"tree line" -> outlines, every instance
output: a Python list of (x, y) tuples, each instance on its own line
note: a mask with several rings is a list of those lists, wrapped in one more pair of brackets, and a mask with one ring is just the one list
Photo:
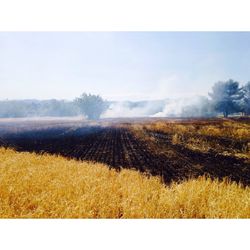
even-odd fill
[(215, 111), (220, 112), (222, 113), (224, 117), (228, 117), (228, 115), (241, 112), (244, 115), (249, 115), (250, 113), (250, 82), (247, 83), (241, 87), (240, 88), (239, 82), (229, 79), (231, 80), (229, 80), (225, 82), (217, 82), (212, 88), (212, 92), (208, 94), (211, 98), (212, 103), (214, 107)]
[(109, 107), (109, 102), (104, 100), (99, 95), (95, 95), (83, 93), (81, 96), (72, 101), (60, 100), (53, 99), (51, 100), (6, 100), (0, 101), (0, 118), (10, 118), (33, 117), (69, 117), (83, 115), (89, 119), (95, 120), (100, 118), (101, 114)]
[(233, 114), (250, 115), (250, 82), (248, 82), (244, 85), (240, 86), (239, 82), (230, 79), (227, 81), (220, 81), (216, 83), (212, 86), (212, 90), (208, 93), (208, 97), (200, 97), (200, 101), (196, 104), (192, 105), (188, 105), (182, 109), (182, 116), (186, 116), (191, 117), (191, 116), (204, 117), (214, 117), (220, 115), (227, 117)]
[[(66, 116), (73, 116), (84, 115), (86, 118), (94, 120), (99, 119), (102, 114), (109, 108), (110, 102), (104, 100), (101, 96), (83, 93), (81, 96), (72, 101), (58, 100), (47, 100), (43, 101), (33, 100), (10, 100), (0, 101), (0, 118), (13, 117), (13, 118), (22, 117), (32, 117), (36, 116), (40, 117), (47, 116), (57, 117)], [(200, 97), (199, 102), (192, 105), (186, 105), (182, 110), (180, 116), (185, 117), (214, 117), (220, 115), (220, 114), (226, 117), (233, 114), (250, 115), (250, 82), (249, 82), (242, 86), (238, 82), (231, 79), (227, 81), (221, 81), (214, 84), (210, 93), (208, 93), (208, 97)], [(163, 105), (162, 109), (164, 109)]]
[(9, 118), (32, 117), (44, 117), (49, 116), (53, 117), (68, 116), (75, 116), (80, 114), (78, 108), (74, 102), (69, 101), (57, 100), (53, 99), (51, 100), (46, 100), (42, 101), (36, 100), (8, 100), (0, 101), (0, 118)]

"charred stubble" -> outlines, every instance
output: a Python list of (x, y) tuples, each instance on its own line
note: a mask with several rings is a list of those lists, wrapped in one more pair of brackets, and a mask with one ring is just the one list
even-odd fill
[(10, 146), (19, 151), (27, 151), (31, 152), (57, 154), (70, 158), (104, 163), (118, 170), (122, 168), (132, 168), (148, 174), (161, 176), (163, 181), (167, 183), (181, 180), (202, 175), (208, 175), (214, 178), (222, 178), (227, 177), (233, 181), (240, 182), (246, 185), (250, 185), (250, 165), (243, 160), (228, 156), (224, 156), (210, 152), (206, 153), (193, 151), (180, 145), (176, 145), (172, 144), (170, 139), (163, 133), (151, 133), (150, 136), (155, 138), (155, 144), (153, 148), (147, 140), (136, 136), (127, 128), (115, 126), (104, 127), (100, 126), (84, 126), (73, 129), (66, 126), (59, 128), (49, 127), (45, 129), (38, 129), (6, 134), (0, 142), (1, 146)]

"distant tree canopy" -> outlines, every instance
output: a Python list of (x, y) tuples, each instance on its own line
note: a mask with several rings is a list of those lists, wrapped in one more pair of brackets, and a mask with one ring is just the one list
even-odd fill
[(241, 106), (242, 112), (246, 115), (250, 115), (250, 82), (248, 82), (245, 86), (244, 85), (242, 89), (243, 97), (241, 102)]
[[(122, 102), (122, 105), (118, 102), (109, 102), (102, 99), (99, 95), (94, 95), (84, 93), (73, 101), (59, 100), (54, 99), (48, 100), (38, 100), (34, 99), (30, 100), (4, 100), (0, 101), (0, 118), (33, 117), (43, 117), (47, 116), (52, 117), (62, 117), (83, 115), (90, 119), (96, 120), (109, 108), (115, 107), (117, 103), (122, 106), (121, 109), (125, 108), (129, 113), (131, 110), (135, 110), (146, 116), (153, 116), (159, 113), (166, 115), (165, 110), (167, 106), (172, 104), (167, 99), (161, 100), (139, 101), (131, 102), (133, 101)], [(232, 114), (250, 115), (250, 82), (240, 86), (238, 82), (231, 79), (227, 81), (221, 81), (214, 84), (210, 93), (208, 93), (209, 97), (197, 97), (193, 100), (181, 104), (181, 111), (179, 112), (180, 105), (173, 106), (173, 112), (176, 116), (187, 117), (215, 117), (222, 113), (226, 117)]]
[(49, 116), (53, 117), (70, 116), (75, 116), (79, 115), (78, 107), (71, 101), (57, 100), (54, 99), (50, 100), (45, 100), (41, 101), (37, 100), (8, 100), (0, 101), (0, 118), (5, 118), (32, 117), (42, 117)]
[(103, 100), (99, 95), (95, 95), (83, 93), (80, 97), (75, 99), (75, 102), (76, 104), (79, 108), (80, 112), (84, 115), (89, 119), (95, 120), (99, 119), (102, 113), (107, 110), (109, 106), (107, 101)]
[(222, 112), (224, 116), (224, 117), (228, 117), (229, 114), (236, 113), (240, 111), (240, 101), (243, 97), (243, 93), (239, 87), (239, 83), (231, 79), (225, 82), (216, 82), (212, 88), (212, 92), (208, 94), (211, 98), (214, 106), (215, 111)]

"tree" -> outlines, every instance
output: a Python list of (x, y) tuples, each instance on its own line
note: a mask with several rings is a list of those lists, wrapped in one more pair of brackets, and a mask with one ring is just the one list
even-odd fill
[(212, 102), (215, 110), (223, 113), (224, 117), (228, 117), (229, 114), (237, 112), (240, 112), (240, 107), (239, 103), (241, 98), (242, 98), (242, 92), (240, 88), (239, 87), (239, 83), (230, 79), (231, 80), (229, 80), (225, 82), (216, 82), (212, 88), (212, 93), (209, 93), (209, 95), (212, 99)]
[(75, 101), (80, 110), (80, 112), (84, 115), (89, 119), (95, 120), (100, 118), (101, 114), (105, 111), (106, 111), (109, 105), (108, 105), (107, 101), (105, 101), (98, 95), (94, 95), (83, 93), (80, 97), (75, 99)]
[(250, 115), (250, 82), (248, 82), (242, 89), (243, 95), (241, 103), (242, 111), (245, 115)]

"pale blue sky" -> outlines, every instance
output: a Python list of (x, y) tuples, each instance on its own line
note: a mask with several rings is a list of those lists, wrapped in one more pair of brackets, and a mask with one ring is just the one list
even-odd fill
[(71, 32), (21, 32), (11, 33), (0, 32), (0, 99), (25, 99), (29, 98), (46, 99), (52, 98), (65, 99), (72, 99), (84, 92), (99, 94), (110, 100), (124, 100), (159, 99), (167, 97), (177, 97), (207, 94), (214, 82), (231, 78), (244, 83), (250, 80), (250, 33), (196, 32), (81, 32), (77, 33)]

